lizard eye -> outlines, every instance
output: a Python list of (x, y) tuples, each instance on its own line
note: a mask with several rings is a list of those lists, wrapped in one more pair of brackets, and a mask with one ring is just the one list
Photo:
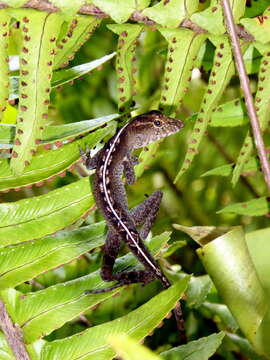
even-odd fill
[(159, 127), (160, 125), (161, 127), (161, 122), (158, 120), (154, 120), (154, 125)]

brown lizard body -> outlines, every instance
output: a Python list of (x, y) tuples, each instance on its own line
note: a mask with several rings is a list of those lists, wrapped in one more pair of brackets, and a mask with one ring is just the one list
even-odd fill
[[(105, 217), (109, 230), (105, 246), (101, 276), (104, 281), (110, 281), (117, 280), (117, 284), (109, 288), (89, 291), (93, 293), (105, 292), (122, 285), (139, 282), (147, 283), (158, 277), (166, 289), (170, 286), (170, 282), (162, 272), (159, 265), (152, 256), (142, 240), (147, 237), (155, 218), (161, 202), (162, 192), (158, 190), (132, 211), (128, 210), (128, 204), (122, 177), (124, 171), (127, 183), (132, 184), (136, 181), (133, 168), (134, 164), (131, 154), (134, 149), (143, 147), (154, 141), (170, 135), (180, 130), (184, 126), (181, 121), (167, 117), (158, 111), (154, 110), (136, 117), (123, 127), (117, 133), (93, 159), (88, 152), (82, 157), (88, 169), (97, 168), (93, 183), (93, 191), (97, 206)], [(113, 268), (120, 246), (121, 241), (124, 241), (133, 253), (145, 267), (147, 270), (130, 271), (113, 274)], [(183, 327), (180, 319), (177, 319), (179, 329)], [(139, 234), (136, 227), (142, 225), (142, 229)], [(181, 314), (176, 314), (177, 318)]]

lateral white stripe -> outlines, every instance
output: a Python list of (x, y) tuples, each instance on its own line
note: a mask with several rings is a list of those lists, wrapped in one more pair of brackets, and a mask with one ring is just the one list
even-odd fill
[(144, 253), (136, 242), (126, 225), (123, 222), (114, 209), (112, 204), (108, 195), (106, 183), (106, 171), (109, 158), (116, 143), (124, 129), (129, 125), (127, 124), (123, 126), (117, 134), (109, 150), (106, 158), (104, 164), (104, 166), (102, 174), (102, 179), (104, 190), (105, 196), (108, 204), (115, 217), (117, 218), (119, 222), (131, 239), (134, 244), (137, 248), (138, 250), (145, 259), (148, 264), (155, 270), (157, 270), (156, 267), (149, 259)]

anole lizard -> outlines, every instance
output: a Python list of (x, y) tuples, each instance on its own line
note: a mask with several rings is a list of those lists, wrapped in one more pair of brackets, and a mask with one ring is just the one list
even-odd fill
[[(101, 276), (104, 281), (117, 281), (117, 284), (109, 288), (90, 291), (88, 293), (99, 293), (111, 290), (123, 285), (140, 282), (145, 284), (157, 278), (161, 280), (164, 288), (169, 288), (170, 282), (162, 272), (160, 266), (154, 259), (143, 242), (150, 230), (158, 211), (162, 197), (162, 191), (156, 191), (143, 202), (133, 209), (129, 211), (122, 175), (124, 171), (127, 184), (131, 185), (136, 181), (133, 167), (137, 162), (130, 156), (133, 150), (147, 145), (152, 142), (170, 135), (180, 130), (183, 126), (183, 122), (166, 116), (155, 109), (147, 113), (137, 116), (119, 130), (117, 134), (91, 159), (89, 151), (85, 153), (81, 151), (82, 158), (87, 168), (92, 169), (97, 168), (93, 183), (93, 193), (98, 207), (105, 218), (109, 229), (104, 250), (103, 261)], [(113, 267), (119, 251), (121, 241), (124, 241), (133, 253), (144, 266), (146, 270), (131, 271), (113, 274)], [(173, 310), (182, 339), (184, 338), (183, 322), (180, 305)], [(142, 228), (139, 233), (136, 227), (142, 225)]]

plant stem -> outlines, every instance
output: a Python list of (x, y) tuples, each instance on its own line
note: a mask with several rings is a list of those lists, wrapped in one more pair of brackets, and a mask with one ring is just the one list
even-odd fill
[(19, 326), (18, 325), (13, 323), (7, 311), (4, 303), (0, 299), (0, 326), (4, 334), (9, 345), (13, 352), (16, 359), (19, 360), (30, 360), (30, 358), (26, 350), (25, 345), (23, 339), (22, 332)]
[(240, 78), (240, 83), (244, 93), (245, 101), (252, 129), (254, 139), (260, 160), (262, 170), (269, 194), (270, 194), (270, 169), (266, 151), (257, 115), (255, 109), (251, 92), (250, 88), (249, 81), (245, 68), (238, 37), (236, 31), (236, 27), (233, 18), (232, 11), (230, 5), (229, 0), (221, 0), (222, 5), (227, 29), (228, 33), (230, 37), (237, 70)]

